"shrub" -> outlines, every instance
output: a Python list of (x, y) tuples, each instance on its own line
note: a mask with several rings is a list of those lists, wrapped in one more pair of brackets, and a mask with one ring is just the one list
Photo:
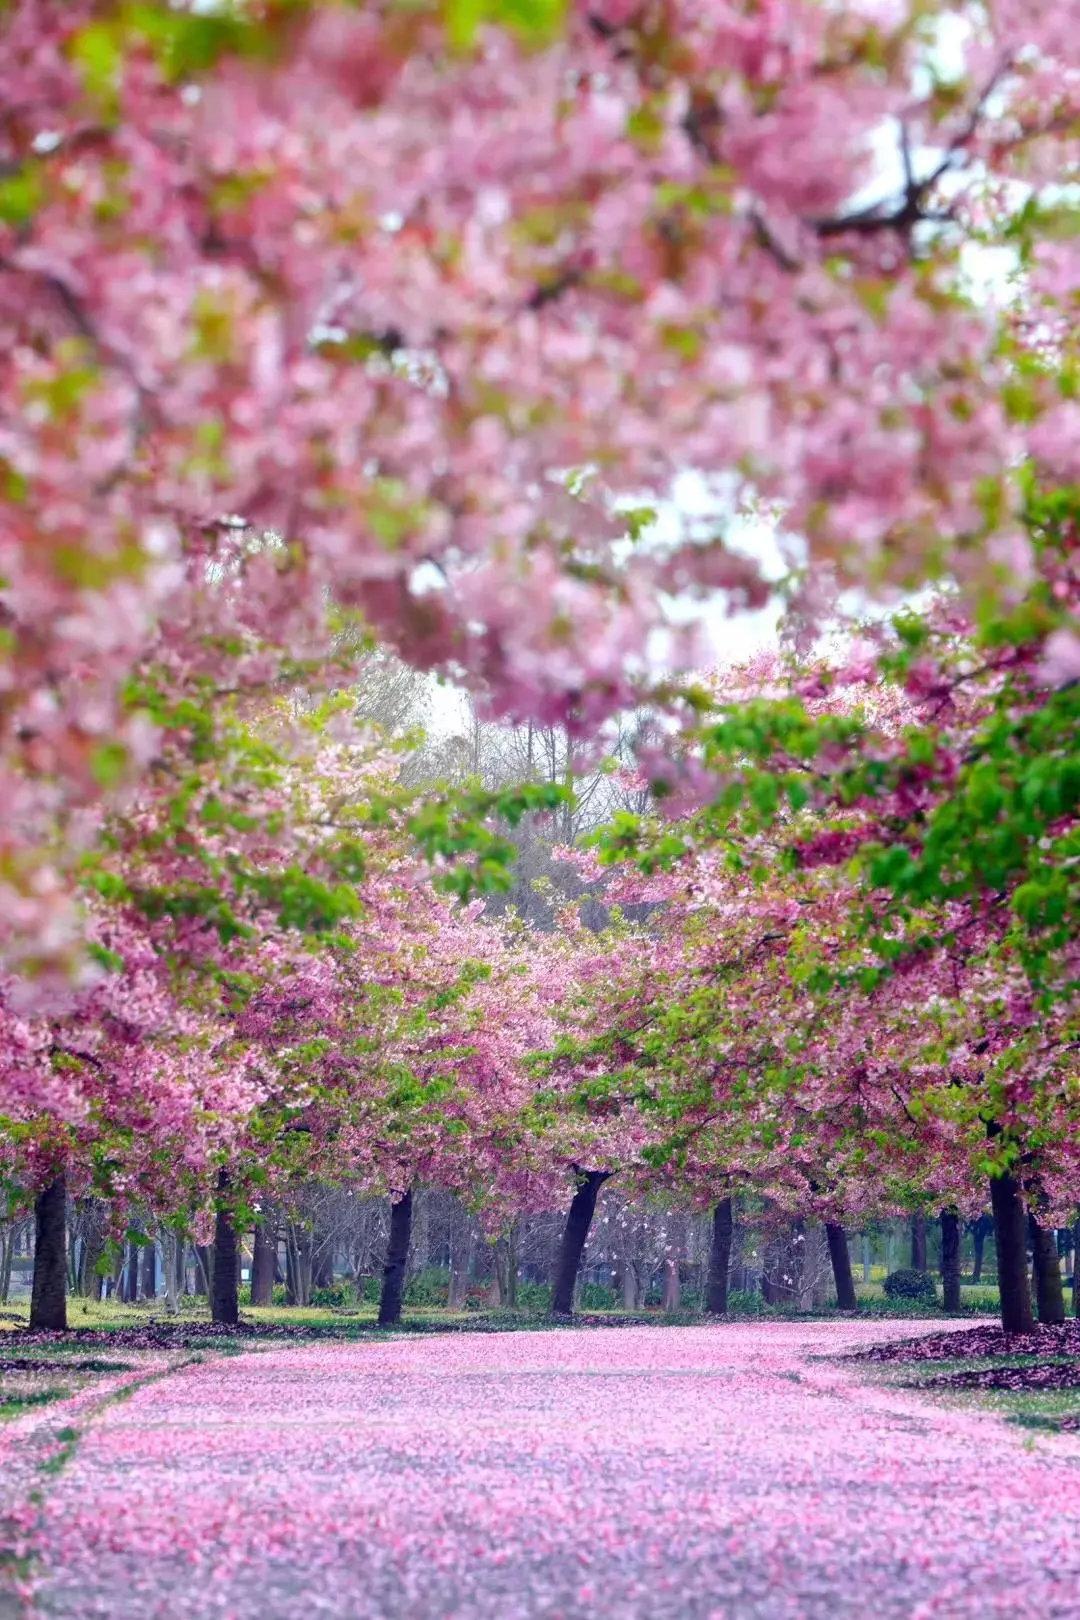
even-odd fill
[(616, 1300), (613, 1289), (603, 1284), (586, 1282), (581, 1285), (579, 1295), (579, 1307), (583, 1310), (609, 1310), (615, 1308)]
[(550, 1308), (551, 1289), (548, 1284), (525, 1279), (519, 1279), (517, 1289), (517, 1305), (521, 1310), (543, 1312)]
[(450, 1274), (446, 1268), (436, 1267), (429, 1267), (420, 1271), (408, 1282), (404, 1296), (406, 1303), (415, 1306), (446, 1306), (449, 1296)]
[(883, 1285), (885, 1296), (891, 1300), (903, 1300), (934, 1305), (938, 1303), (937, 1287), (934, 1277), (926, 1272), (913, 1268), (902, 1268), (889, 1274), (885, 1279)]
[(728, 1315), (761, 1315), (767, 1310), (766, 1303), (760, 1291), (756, 1289), (730, 1289), (728, 1295)]
[(342, 1309), (353, 1305), (355, 1300), (355, 1292), (351, 1284), (344, 1280), (340, 1280), (331, 1285), (314, 1288), (311, 1294), (310, 1303), (313, 1307), (336, 1309)]

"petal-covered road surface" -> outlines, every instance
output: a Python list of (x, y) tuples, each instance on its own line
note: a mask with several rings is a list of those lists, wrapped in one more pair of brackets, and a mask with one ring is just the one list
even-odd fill
[(87, 1428), (70, 1463), (46, 1489), (40, 1544), (47, 1552), (36, 1604), (41, 1616), (117, 1620), (533, 1620), (822, 1620), (1009, 1616), (1009, 1620), (1080, 1616), (1080, 1446), (1065, 1440), (1031, 1442), (993, 1415), (947, 1409), (860, 1381), (853, 1370), (813, 1359), (912, 1331), (911, 1324), (775, 1324), (463, 1335), (277, 1349), (196, 1363), (105, 1408)]

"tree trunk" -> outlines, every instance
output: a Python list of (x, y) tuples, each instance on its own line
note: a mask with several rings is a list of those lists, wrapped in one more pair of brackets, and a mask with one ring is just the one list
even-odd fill
[(505, 1307), (516, 1310), (518, 1301), (519, 1241), (519, 1232), (516, 1220), (506, 1233), (504, 1241), (506, 1261), (506, 1286)]
[(678, 1261), (670, 1259), (664, 1259), (664, 1276), (662, 1300), (662, 1309), (666, 1312), (679, 1311), (681, 1304), (681, 1281)]
[(858, 1304), (853, 1277), (847, 1236), (842, 1223), (825, 1222), (825, 1227), (836, 1292), (837, 1307), (841, 1310), (856, 1310)]
[(87, 1199), (84, 1204), (84, 1238), (79, 1268), (78, 1293), (84, 1297), (100, 1299), (103, 1279), (99, 1266), (105, 1251), (105, 1235), (102, 1204), (96, 1199)]
[(578, 1184), (568, 1212), (558, 1255), (551, 1304), (551, 1315), (566, 1317), (573, 1315), (574, 1295), (580, 1264), (595, 1211), (596, 1201), (600, 1188), (609, 1177), (610, 1172), (591, 1170), (578, 1172)]
[(495, 1289), (495, 1302), (499, 1307), (511, 1309), (516, 1307), (517, 1293), (517, 1269), (516, 1230), (497, 1238), (493, 1248), (492, 1258)]
[(193, 1246), (196, 1263), (195, 1270), (195, 1292), (210, 1298), (212, 1293), (214, 1262), (214, 1254), (212, 1246), (196, 1244)]
[(622, 1302), (624, 1310), (632, 1312), (638, 1310), (641, 1302), (641, 1293), (637, 1268), (635, 1261), (628, 1257), (624, 1262), (622, 1276)]
[(60, 1173), (37, 1197), (35, 1203), (35, 1245), (31, 1304), (29, 1325), (31, 1330), (66, 1331), (66, 1183), (64, 1175)]
[[(990, 1188), (993, 1213), (1002, 1327), (1008, 1333), (1030, 1333), (1034, 1327), (1026, 1254), (1026, 1237), (1027, 1225), (1019, 1181), (1010, 1172), (990, 1179)], [(999, 1135), (1000, 1128), (988, 1127), (988, 1136)]]
[[(214, 1322), (235, 1327), (239, 1318), (237, 1237), (232, 1213), (223, 1200), (218, 1206), (215, 1225), (214, 1257), (211, 1299), (211, 1315)], [(220, 1201), (226, 1198), (230, 1188), (230, 1178), (227, 1169), (221, 1168), (218, 1173), (217, 1192)]]
[(331, 1233), (316, 1230), (313, 1234), (312, 1249), (312, 1287), (325, 1288), (332, 1287), (334, 1279), (333, 1263), (334, 1259), (334, 1241)]
[(0, 1243), (0, 1305), (7, 1305), (9, 1298), (14, 1251), (15, 1233), (14, 1223), (4, 1226), (2, 1239)]
[(871, 1240), (868, 1234), (864, 1233), (861, 1238), (863, 1283), (868, 1285), (872, 1280), (872, 1247)]
[(307, 1307), (310, 1303), (312, 1279), (312, 1236), (308, 1227), (290, 1220), (286, 1226), (286, 1301), (290, 1306)]
[(165, 1231), (163, 1235), (163, 1275), (166, 1310), (171, 1316), (179, 1313), (179, 1296), (184, 1290), (185, 1250), (186, 1246), (185, 1239), (176, 1233)]
[(129, 1241), (128, 1247), (124, 1288), (125, 1303), (135, 1303), (138, 1298), (140, 1248), (134, 1241)]
[(411, 1234), (413, 1202), (413, 1193), (411, 1187), (391, 1207), (389, 1239), (384, 1267), (377, 1325), (384, 1327), (397, 1325), (400, 1321)]
[(706, 1311), (713, 1315), (726, 1315), (728, 1307), (728, 1284), (733, 1232), (733, 1209), (731, 1196), (718, 1201), (713, 1210), (711, 1243), (705, 1305)]
[(265, 1307), (272, 1305), (276, 1241), (267, 1228), (265, 1220), (258, 1220), (254, 1226), (251, 1280), (251, 1302), (253, 1306)]
[(913, 1269), (926, 1272), (927, 1268), (927, 1240), (925, 1215), (918, 1214), (911, 1217), (911, 1265)]
[(144, 1300), (155, 1300), (157, 1291), (156, 1245), (152, 1238), (142, 1253), (141, 1280), (141, 1293)]
[(960, 1276), (961, 1272), (961, 1228), (958, 1212), (952, 1207), (942, 1210), (940, 1216), (941, 1238), (941, 1271), (944, 1310), (951, 1314), (958, 1314), (961, 1304)]
[(1073, 1233), (1073, 1275), (1072, 1279), (1074, 1315), (1080, 1319), (1080, 1219), (1074, 1224)]
[(984, 1215), (979, 1217), (972, 1225), (973, 1251), (973, 1261), (972, 1282), (977, 1285), (981, 1280), (984, 1260), (985, 1244), (986, 1238), (993, 1229), (993, 1220)]
[(1065, 1307), (1060, 1264), (1054, 1230), (1041, 1225), (1033, 1215), (1029, 1213), (1029, 1232), (1032, 1244), (1038, 1321), (1045, 1325), (1059, 1325), (1065, 1322)]
[(464, 1309), (475, 1257), (475, 1235), (470, 1229), (463, 1244), (455, 1248), (452, 1257), (448, 1299), (449, 1310), (458, 1311)]

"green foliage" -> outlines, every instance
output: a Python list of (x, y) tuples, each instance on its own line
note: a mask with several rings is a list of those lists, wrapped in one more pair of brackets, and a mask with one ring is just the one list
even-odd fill
[(478, 29), (482, 26), (492, 24), (508, 27), (528, 43), (540, 45), (550, 41), (559, 33), (565, 16), (566, 0), (443, 0), (443, 10), (448, 38), (455, 49), (467, 50), (473, 47)]
[(404, 1293), (405, 1303), (414, 1306), (445, 1306), (449, 1300), (450, 1272), (446, 1268), (430, 1266), (420, 1271), (409, 1280)]
[(519, 1308), (531, 1312), (543, 1313), (549, 1311), (551, 1298), (551, 1290), (548, 1284), (520, 1278), (517, 1287), (517, 1300)]
[(759, 1289), (730, 1289), (728, 1295), (728, 1314), (734, 1316), (761, 1316), (767, 1313), (768, 1307)]
[(915, 1268), (900, 1268), (887, 1276), (884, 1280), (883, 1287), (886, 1298), (890, 1300), (918, 1302), (936, 1306), (938, 1302), (937, 1286), (933, 1275)]
[(348, 1308), (356, 1304), (356, 1292), (351, 1283), (342, 1279), (330, 1285), (313, 1288), (310, 1297), (310, 1305), (314, 1307), (339, 1310)]

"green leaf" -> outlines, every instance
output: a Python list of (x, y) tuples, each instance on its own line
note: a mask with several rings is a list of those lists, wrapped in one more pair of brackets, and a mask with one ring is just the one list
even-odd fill
[(107, 790), (114, 788), (124, 778), (128, 765), (128, 756), (126, 748), (120, 742), (110, 741), (99, 744), (92, 753), (90, 761), (90, 769), (95, 780), (102, 789)]
[(453, 49), (465, 52), (472, 49), (479, 28), (488, 24), (507, 27), (529, 44), (542, 45), (551, 42), (560, 32), (565, 21), (566, 0), (444, 0), (443, 13), (447, 35)]
[(42, 190), (39, 170), (25, 167), (0, 179), (0, 221), (16, 227), (26, 225), (32, 218), (42, 202)]

